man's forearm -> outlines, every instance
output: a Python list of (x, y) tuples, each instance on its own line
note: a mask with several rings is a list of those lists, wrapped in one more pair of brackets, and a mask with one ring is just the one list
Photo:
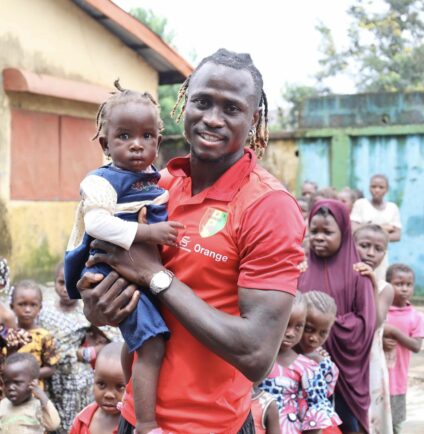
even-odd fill
[(200, 298), (186, 285), (175, 278), (171, 286), (160, 295), (160, 299), (189, 331), (194, 336), (212, 351), (237, 368), (252, 381), (257, 381), (263, 378), (271, 367), (280, 345), (291, 307), (293, 297), (286, 293), (279, 291), (247, 289), (239, 288), (240, 310), (240, 316), (232, 315), (223, 312), (210, 306)]

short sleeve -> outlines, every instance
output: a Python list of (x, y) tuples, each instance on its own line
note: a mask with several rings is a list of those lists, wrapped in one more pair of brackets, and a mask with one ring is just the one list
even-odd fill
[(52, 335), (51, 336), (49, 332), (43, 339), (42, 358), (42, 366), (53, 366), (57, 364), (59, 360), (59, 356), (56, 348), (55, 341)]
[(365, 222), (364, 215), (364, 207), (366, 199), (362, 198), (355, 201), (351, 212), (350, 217), (351, 221), (358, 223), (363, 223)]
[(410, 334), (411, 337), (420, 338), (424, 338), (424, 317), (421, 312), (415, 311), (414, 312), (414, 319), (412, 328)]
[(240, 260), (238, 286), (246, 288), (280, 290), (292, 294), (296, 292), (299, 273), (298, 265), (303, 261), (304, 255), (301, 246), (305, 232), (305, 225), (299, 208), (293, 197), (284, 191), (272, 191), (251, 205), (244, 212), (241, 217), (241, 222), (238, 235), (238, 244), (240, 255)]

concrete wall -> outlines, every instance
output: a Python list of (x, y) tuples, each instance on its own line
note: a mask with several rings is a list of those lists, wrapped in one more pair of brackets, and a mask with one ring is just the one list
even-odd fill
[[(148, 91), (157, 95), (158, 73), (133, 51), (69, 0), (14, 0), (0, 2), (0, 14), (2, 22), (0, 29), (0, 71), (7, 67), (19, 68), (33, 72), (89, 83), (112, 89), (114, 80), (119, 77), (124, 87)], [(34, 276), (42, 278), (52, 270), (52, 266), (63, 254), (73, 221), (76, 202), (10, 201), (10, 165), (11, 108), (15, 107), (44, 112), (81, 117), (94, 120), (97, 109), (95, 105), (47, 97), (16, 93), (5, 94), (0, 81), (0, 197), (4, 200), (8, 210), (9, 225), (12, 238), (12, 252), (9, 258), (14, 277)]]

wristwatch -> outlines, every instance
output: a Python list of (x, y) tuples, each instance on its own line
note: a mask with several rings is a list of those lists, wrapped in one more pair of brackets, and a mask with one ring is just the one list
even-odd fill
[(168, 270), (163, 270), (153, 274), (153, 275), (150, 282), (150, 288), (153, 294), (157, 295), (169, 288), (172, 282), (174, 275), (175, 274)]

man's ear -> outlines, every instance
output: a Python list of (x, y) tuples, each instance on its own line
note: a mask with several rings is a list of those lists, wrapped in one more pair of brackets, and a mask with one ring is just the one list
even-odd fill
[(256, 130), (257, 126), (259, 120), (259, 116), (260, 116), (259, 110), (256, 110), (253, 116), (251, 128), (255, 128)]
[(108, 143), (106, 137), (102, 136), (99, 137), (99, 142), (105, 155), (107, 156), (111, 155), (110, 154), (108, 146)]

